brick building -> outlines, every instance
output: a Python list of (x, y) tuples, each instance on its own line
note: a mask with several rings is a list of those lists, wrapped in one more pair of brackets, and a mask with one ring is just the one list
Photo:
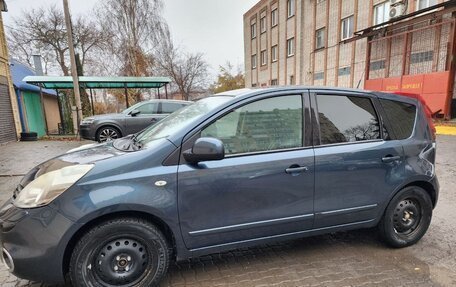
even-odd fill
[[(385, 91), (398, 91), (422, 94), (433, 112), (449, 118), (454, 86), (455, 66), (451, 56), (455, 51), (454, 46), (456, 1), (433, 0), (262, 0), (244, 14), (244, 38), (246, 83), (246, 87), (259, 87), (277, 85), (302, 85), (354, 87)], [(390, 13), (395, 13), (396, 17), (390, 18)]]

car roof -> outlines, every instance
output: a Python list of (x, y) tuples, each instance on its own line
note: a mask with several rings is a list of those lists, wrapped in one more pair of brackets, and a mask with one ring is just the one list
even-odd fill
[(216, 94), (215, 96), (230, 96), (238, 98), (241, 97), (249, 97), (255, 95), (266, 93), (283, 92), (289, 91), (304, 90), (334, 91), (341, 92), (363, 94), (369, 94), (377, 96), (379, 98), (400, 101), (416, 104), (417, 100), (411, 97), (409, 97), (392, 93), (387, 93), (375, 91), (358, 89), (352, 88), (313, 86), (273, 86), (275, 87), (253, 88), (247, 88), (229, 91), (224, 92)]
[(189, 101), (181, 100), (169, 99), (149, 99), (151, 100), (146, 100), (141, 102), (166, 102), (183, 103), (187, 103), (189, 104), (193, 102)]

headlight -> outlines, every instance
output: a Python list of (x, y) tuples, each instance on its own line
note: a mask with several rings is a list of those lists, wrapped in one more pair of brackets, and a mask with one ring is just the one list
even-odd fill
[(85, 125), (89, 125), (93, 123), (95, 120), (94, 118), (86, 118), (82, 120), (81, 124)]
[(30, 182), (17, 196), (14, 202), (15, 206), (22, 208), (33, 208), (43, 206), (48, 204), (70, 187), (92, 169), (94, 165), (88, 164), (78, 165), (68, 166), (42, 175)]

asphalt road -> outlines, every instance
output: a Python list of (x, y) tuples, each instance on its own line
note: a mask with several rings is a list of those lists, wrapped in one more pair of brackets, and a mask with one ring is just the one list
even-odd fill
[[(456, 286), (456, 136), (438, 136), (437, 171), (441, 186), (439, 203), (435, 210), (432, 223), (427, 233), (421, 241), (415, 245), (404, 249), (392, 249), (384, 245), (378, 238), (374, 229), (343, 232), (308, 238), (207, 256), (172, 265), (168, 274), (160, 286)], [(33, 143), (15, 143), (0, 147), (0, 202), (10, 196), (13, 189), (20, 179), (19, 175), (24, 173), (38, 163), (83, 143), (77, 142), (37, 142)], [(42, 284), (20, 280), (10, 274), (1, 265), (0, 270), (0, 286), (41, 286)]]

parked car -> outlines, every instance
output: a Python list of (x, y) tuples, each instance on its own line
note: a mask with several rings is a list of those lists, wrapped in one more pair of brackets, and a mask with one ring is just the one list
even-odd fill
[(391, 94), (347, 89), (292, 87), (232, 91), (203, 99), (176, 112), (137, 135), (70, 152), (39, 165), (25, 176), (10, 199), (0, 211), (2, 257), (8, 269), (17, 277), (52, 283), (63, 282), (67, 273), (75, 286), (156, 286), (166, 272), (170, 262), (242, 247), (344, 230), (377, 227), (384, 240), (393, 247), (404, 247), (416, 243), (427, 232), (438, 197), (439, 187), (435, 171), (435, 136), (431, 119), (427, 117), (424, 105), (420, 100)]
[(99, 115), (89, 117), (82, 120), (80, 126), (80, 134), (82, 138), (102, 142), (120, 138), (127, 135), (136, 133), (151, 125), (156, 123), (175, 111), (192, 103), (188, 101), (170, 100), (150, 100), (138, 103), (126, 109), (120, 113)]

